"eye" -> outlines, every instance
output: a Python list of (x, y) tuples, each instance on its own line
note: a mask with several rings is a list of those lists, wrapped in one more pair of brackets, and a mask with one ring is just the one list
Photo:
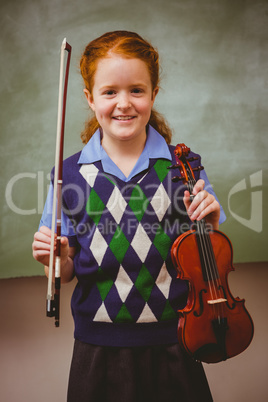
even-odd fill
[(144, 92), (143, 89), (139, 88), (133, 88), (132, 91), (132, 93), (137, 94), (143, 93)]
[(111, 96), (115, 94), (115, 90), (110, 89), (110, 90), (105, 91), (104, 95), (106, 95)]

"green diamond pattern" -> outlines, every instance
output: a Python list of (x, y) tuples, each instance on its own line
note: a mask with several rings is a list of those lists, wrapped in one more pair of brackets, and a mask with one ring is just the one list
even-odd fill
[(144, 264), (143, 264), (138, 276), (138, 277), (135, 282), (135, 285), (145, 301), (147, 302), (151, 294), (151, 292), (155, 282), (153, 278), (148, 270)]
[(154, 168), (161, 183), (164, 180), (168, 173), (168, 166), (170, 166), (171, 162), (167, 160), (162, 160), (160, 159), (155, 163)]
[[(133, 189), (128, 204), (139, 222), (141, 222), (150, 202), (145, 195), (138, 183)], [(143, 264), (134, 285), (145, 302), (148, 303), (153, 288), (156, 284), (154, 279), (145, 265)], [(122, 264), (126, 253), (130, 245), (120, 226), (118, 225), (109, 245), (110, 249), (119, 263)], [(86, 210), (88, 214), (97, 226), (99, 223), (104, 210), (106, 207), (97, 193), (92, 187), (86, 206)], [(164, 261), (166, 259), (171, 243), (169, 236), (164, 231), (160, 225), (153, 242)], [(99, 266), (96, 283), (101, 297), (103, 303), (114, 284), (114, 282)], [(154, 169), (161, 184), (169, 172), (167, 168), (170, 164), (170, 161), (160, 159), (154, 164)], [(114, 321), (118, 323), (125, 322), (134, 322), (134, 320), (125, 304), (126, 303), (122, 303), (121, 307)], [(171, 319), (176, 317), (176, 313), (171, 306), (167, 299), (160, 320), (162, 321)], [(107, 176), (106, 177), (113, 185), (117, 185)], [(102, 265), (100, 260), (99, 265)]]
[(163, 228), (159, 225), (159, 227), (154, 240), (153, 243), (159, 252), (163, 259), (164, 260), (166, 259), (171, 243), (170, 237), (164, 232)]
[(168, 300), (167, 299), (165, 307), (160, 320), (163, 321), (172, 319), (177, 317), (176, 313), (171, 306)]
[(139, 185), (136, 185), (133, 190), (131, 194), (131, 197), (129, 201), (129, 205), (139, 222), (140, 222), (148, 206), (149, 202), (147, 198)]
[(103, 301), (104, 301), (110, 290), (113, 285), (114, 282), (110, 279), (105, 274), (99, 266), (97, 277), (97, 279), (96, 283), (100, 293), (102, 300)]
[(127, 308), (125, 305), (126, 304), (123, 304), (119, 312), (114, 321), (114, 322), (118, 323), (123, 322), (134, 322), (134, 321)]
[(86, 211), (88, 214), (93, 220), (96, 225), (98, 224), (100, 219), (102, 215), (103, 210), (105, 209), (105, 205), (100, 198), (94, 189), (91, 189), (91, 190), (86, 206)]
[(121, 263), (122, 263), (124, 257), (127, 250), (129, 246), (129, 243), (121, 229), (120, 226), (117, 226), (115, 233), (111, 241), (109, 246), (114, 255), (120, 264)]

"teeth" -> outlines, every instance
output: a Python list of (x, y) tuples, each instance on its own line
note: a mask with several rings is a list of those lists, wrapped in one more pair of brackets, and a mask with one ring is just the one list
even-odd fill
[(119, 120), (129, 120), (133, 118), (130, 116), (117, 116), (116, 119)]

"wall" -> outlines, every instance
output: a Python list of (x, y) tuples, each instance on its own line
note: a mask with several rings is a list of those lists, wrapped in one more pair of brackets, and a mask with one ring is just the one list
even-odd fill
[(82, 90), (83, 86), (78, 72), (79, 58), (86, 44), (95, 37), (109, 30), (122, 29), (135, 30), (152, 42), (159, 49), (163, 68), (161, 90), (156, 103), (157, 108), (165, 115), (174, 131), (173, 143), (184, 142), (194, 150), (202, 154), (204, 166), (227, 215), (227, 220), (221, 228), (233, 241), (235, 262), (266, 261), (268, 254), (266, 244), (267, 234), (267, 212), (264, 208), (264, 201), (267, 196), (267, 121), (267, 84), (268, 2), (259, 0), (203, 0), (149, 1), (107, 0), (100, 2), (89, 0), (68, 1), (60, 0), (7, 0), (0, 3), (1, 84), (0, 92), (1, 182), (1, 260), (0, 277), (42, 275), (42, 268), (31, 257), (31, 245), (33, 234), (38, 226), (45, 199), (49, 181), (47, 177), (54, 162), (58, 94), (59, 56), (61, 42), (65, 36), (73, 48), (68, 95), (66, 124), (65, 157), (82, 148), (79, 137), (88, 113)]

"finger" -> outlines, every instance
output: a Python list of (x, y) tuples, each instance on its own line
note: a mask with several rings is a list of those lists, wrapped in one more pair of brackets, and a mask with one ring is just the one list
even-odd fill
[[(208, 193), (204, 190), (199, 192), (194, 196), (190, 196), (190, 202), (187, 213), (192, 216), (196, 211), (197, 211), (201, 212), (200, 207), (201, 203), (208, 197)], [(195, 214), (194, 219), (196, 219), (197, 214)]]
[(32, 245), (32, 249), (35, 250), (50, 250), (50, 243), (41, 241), (35, 240)]
[(209, 204), (206, 208), (202, 210), (197, 219), (198, 220), (205, 218), (209, 217), (207, 216), (217, 215), (218, 217), (218, 204), (216, 200), (212, 202), (214, 203)]
[(217, 203), (215, 199), (212, 195), (204, 195), (204, 196), (200, 193), (198, 194), (199, 198), (199, 199), (194, 201), (198, 201), (198, 204), (194, 210), (191, 215), (191, 219), (196, 220), (200, 220), (209, 214), (215, 211), (217, 204)]
[(33, 255), (34, 259), (41, 263), (45, 264), (46, 265), (48, 264), (50, 256), (50, 250), (37, 248), (38, 249), (33, 249)]
[(46, 226), (42, 226), (39, 228), (39, 232), (46, 234), (50, 236), (51, 234), (51, 229)]
[(34, 235), (34, 240), (37, 241), (42, 241), (46, 242), (49, 238), (50, 240), (50, 234), (49, 236), (39, 231), (40, 232), (36, 232)]
[[(51, 230), (47, 228), (43, 227), (39, 229), (42, 231), (40, 231), (35, 233), (34, 236), (34, 240), (32, 244), (32, 247), (33, 257), (38, 261), (46, 264), (50, 254), (51, 244)], [(54, 243), (54, 251), (56, 247), (56, 240)]]
[[(51, 236), (51, 232), (52, 233), (51, 229), (45, 226), (41, 226), (39, 229), (39, 231), (34, 234), (36, 235), (41, 234), (39, 235), (46, 236), (42, 238), (49, 238), (50, 240)], [(54, 235), (56, 239), (56, 232)]]
[[(192, 216), (195, 211), (198, 207), (199, 205), (206, 196), (206, 195), (207, 194), (202, 191), (198, 192), (198, 194), (194, 196), (195, 195), (190, 195), (189, 191), (185, 191), (183, 200), (188, 214), (191, 218), (192, 220)], [(193, 221), (196, 217), (194, 215)]]
[(187, 211), (191, 203), (190, 192), (187, 190), (185, 190), (183, 200), (184, 204), (186, 208)]
[(194, 186), (192, 193), (194, 195), (196, 195), (204, 189), (205, 184), (204, 180), (200, 179), (199, 179)]
[[(33, 247), (35, 246), (36, 249), (36, 247), (40, 247), (42, 248), (45, 244), (48, 247), (50, 247), (51, 241), (51, 237), (44, 234), (40, 232), (38, 232), (34, 234), (34, 238)], [(56, 243), (56, 237), (54, 240), (54, 246)]]
[(39, 260), (43, 258), (44, 257), (50, 256), (50, 250), (38, 249), (33, 251), (33, 255), (36, 260)]

